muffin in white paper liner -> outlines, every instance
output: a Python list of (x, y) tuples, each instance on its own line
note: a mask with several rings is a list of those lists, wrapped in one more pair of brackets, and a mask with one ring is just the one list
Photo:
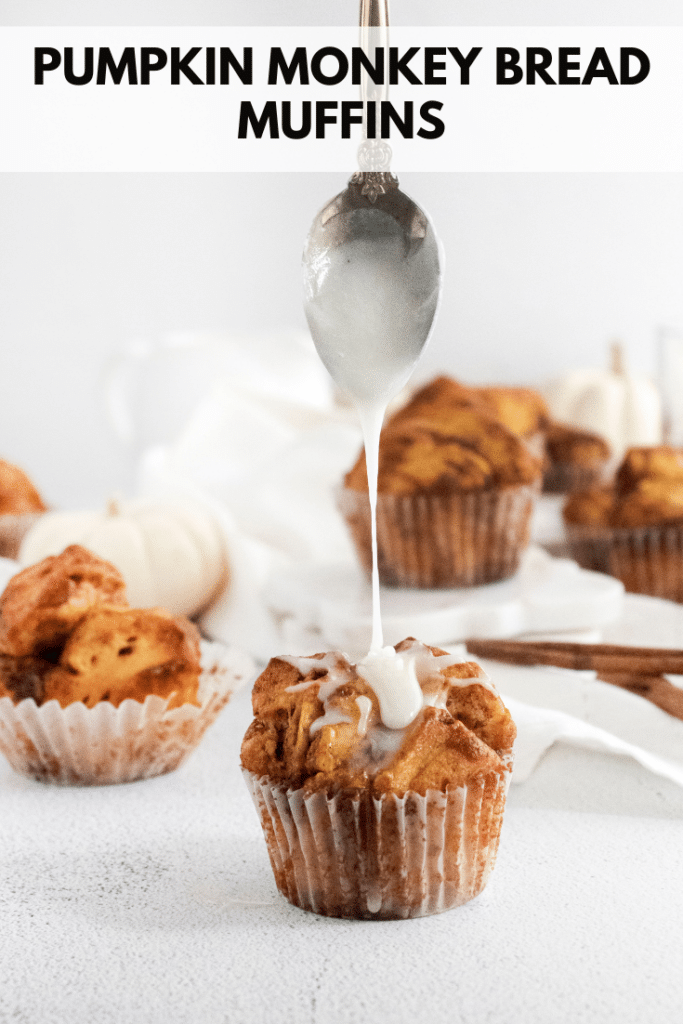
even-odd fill
[(244, 776), (261, 821), (277, 888), (290, 902), (300, 908), (327, 916), (366, 919), (391, 919), (420, 917), (443, 912), (473, 899), (484, 889), (496, 859), (511, 766), (511, 755), (507, 755), (503, 772), (488, 772), (459, 787), (441, 791), (385, 793), (378, 797), (367, 791), (344, 788), (329, 795), (323, 791), (306, 794), (305, 789), (290, 789), (243, 769)]
[[(447, 588), (478, 585), (506, 579), (516, 572), (529, 541), (531, 516), (537, 487), (532, 484), (522, 484), (488, 491), (405, 494), (379, 493), (377, 504), (378, 569), (381, 583), (386, 586), (426, 588)], [(370, 578), (372, 565), (370, 505), (367, 492), (344, 488), (338, 492), (338, 507), (345, 519), (365, 573)]]
[(117, 707), (107, 701), (101, 701), (91, 708), (78, 701), (62, 708), (55, 699), (38, 706), (31, 697), (15, 705), (9, 697), (0, 698), (0, 749), (15, 770), (40, 781), (65, 785), (102, 785), (128, 782), (164, 774), (177, 768), (199, 743), (203, 735), (236, 690), (246, 683), (253, 673), (253, 663), (249, 657), (219, 644), (201, 641), (201, 672), (198, 692), (199, 706), (188, 704), (168, 710), (169, 699), (150, 694), (143, 703), (128, 698)]

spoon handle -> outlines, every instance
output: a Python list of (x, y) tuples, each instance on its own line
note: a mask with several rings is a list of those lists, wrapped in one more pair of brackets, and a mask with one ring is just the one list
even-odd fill
[(363, 141), (358, 152), (359, 171), (350, 180), (357, 183), (361, 180), (358, 175), (362, 175), (363, 195), (372, 192), (373, 196), (384, 192), (390, 178), (395, 181), (390, 174), (391, 148), (381, 137), (379, 127), (382, 102), (388, 100), (389, 10), (389, 0), (360, 0), (360, 45), (370, 62), (376, 67), (376, 55), (380, 50), (384, 63), (384, 72), (379, 83), (375, 83), (364, 68), (361, 73), (361, 99), (364, 105), (363, 130)]
[(388, 0), (360, 0), (360, 16), (359, 21), (361, 28), (374, 27), (382, 27), (387, 28), (389, 24)]
[(385, 71), (382, 84), (375, 84), (364, 69), (361, 75), (361, 97), (364, 103), (371, 101), (378, 103), (388, 98), (388, 69), (386, 65), (388, 58), (389, 26), (389, 13), (388, 0), (360, 0), (360, 45), (365, 54), (374, 62), (376, 48), (384, 51)]

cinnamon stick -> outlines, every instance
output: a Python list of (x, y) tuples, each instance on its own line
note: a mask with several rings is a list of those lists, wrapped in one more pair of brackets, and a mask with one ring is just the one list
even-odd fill
[(664, 711), (677, 718), (683, 720), (683, 689), (676, 686), (662, 676), (637, 676), (626, 674), (619, 674), (599, 673), (598, 678), (608, 683), (619, 686), (648, 700)]
[(473, 655), (520, 665), (549, 665), (577, 670), (591, 670), (612, 675), (653, 676), (668, 674), (683, 674), (683, 650), (674, 649), (644, 648), (605, 644), (588, 644), (552, 641), (527, 641), (474, 639), (466, 641), (468, 650)]
[(467, 650), (474, 655), (517, 665), (547, 665), (578, 670), (594, 670), (602, 681), (621, 687), (646, 699), (674, 717), (683, 720), (683, 690), (664, 677), (666, 673), (683, 675), (683, 650), (643, 648), (604, 644), (585, 644), (554, 641), (467, 640)]

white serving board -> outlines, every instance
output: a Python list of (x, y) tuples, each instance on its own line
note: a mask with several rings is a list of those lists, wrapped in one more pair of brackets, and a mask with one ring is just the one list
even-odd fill
[[(540, 548), (532, 547), (526, 552), (519, 571), (507, 581), (472, 588), (423, 590), (383, 588), (381, 598), (384, 643), (393, 644), (410, 635), (430, 644), (452, 643), (471, 637), (505, 638), (525, 633), (551, 633), (596, 629), (618, 618), (622, 608), (624, 589), (620, 582), (608, 576), (584, 570), (571, 560), (554, 558)], [(367, 651), (371, 632), (371, 588), (354, 563), (337, 564), (308, 564), (278, 572), (270, 579), (264, 597), (279, 624), (284, 644), (318, 643), (347, 652), (351, 657)]]

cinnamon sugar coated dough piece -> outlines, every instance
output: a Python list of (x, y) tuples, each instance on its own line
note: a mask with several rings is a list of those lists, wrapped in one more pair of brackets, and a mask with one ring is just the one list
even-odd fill
[(403, 419), (409, 419), (424, 412), (436, 420), (439, 416), (440, 412), (459, 407), (477, 407), (486, 411), (490, 411), (475, 390), (446, 375), (440, 375), (430, 381), (413, 392), (409, 399), (392, 417), (392, 422), (396, 423)]
[(92, 606), (104, 603), (126, 606), (125, 584), (122, 576), (112, 564), (97, 557), (79, 545), (70, 545), (59, 556), (50, 556), (38, 563), (23, 570), (11, 579), (0, 599), (0, 651), (16, 655), (38, 654), (63, 643), (68, 635)]
[(197, 704), (200, 652), (198, 631), (190, 621), (173, 617), (163, 609), (122, 609), (118, 607), (102, 606), (91, 609), (70, 635), (60, 658), (59, 666), (46, 678), (44, 700), (57, 699), (63, 707), (77, 700), (91, 707), (103, 699), (116, 706), (129, 697), (142, 703), (152, 693), (162, 698), (171, 698), (169, 709), (187, 703)]
[(467, 386), (446, 375), (440, 375), (414, 392), (407, 403), (398, 412), (394, 418), (410, 418), (425, 411), (429, 416), (435, 418), (451, 409), (461, 407), (474, 407), (492, 416), (518, 437), (526, 438), (541, 430), (545, 430), (550, 422), (550, 414), (544, 399), (538, 392), (530, 388), (493, 386)]
[(545, 430), (550, 422), (550, 413), (545, 401), (538, 392), (530, 388), (493, 386), (474, 387), (476, 394), (502, 423), (518, 437), (529, 437), (539, 431)]
[(618, 492), (625, 494), (630, 492), (642, 479), (653, 478), (683, 483), (683, 450), (666, 445), (655, 447), (637, 447), (629, 449), (626, 453), (616, 475), (616, 487)]
[(47, 508), (39, 493), (25, 472), (18, 467), (0, 458), (0, 514), (10, 514), (14, 515), (32, 512), (44, 512)]

